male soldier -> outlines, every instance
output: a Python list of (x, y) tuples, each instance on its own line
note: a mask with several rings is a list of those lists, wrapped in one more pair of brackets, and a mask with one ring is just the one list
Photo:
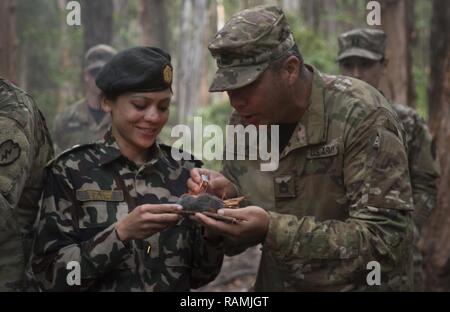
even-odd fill
[[(415, 210), (413, 214), (413, 218), (416, 226), (415, 233), (414, 260), (414, 288), (418, 291), (423, 290), (423, 280), (422, 257), (417, 245), (421, 228), (436, 204), (438, 171), (438, 165), (436, 161), (434, 144), (425, 122), (412, 108), (398, 104), (392, 104), (405, 129), (408, 149), (408, 159)], [(342, 74), (348, 76), (360, 79), (378, 89), (382, 75), (387, 63), (385, 56), (386, 35), (382, 30), (374, 29), (354, 29), (339, 36), (339, 51), (338, 60)]]
[(84, 82), (85, 98), (67, 107), (55, 117), (55, 121), (53, 129), (53, 135), (55, 143), (55, 151), (59, 153), (64, 150), (75, 145), (92, 142), (102, 138), (105, 133), (109, 128), (111, 123), (109, 115), (102, 110), (99, 104), (100, 91), (95, 84), (95, 80), (96, 76), (101, 69), (117, 52), (111, 47), (101, 44), (90, 48), (86, 53), (84, 61), (85, 65), (83, 78)]
[[(262, 160), (223, 160), (223, 174), (194, 168), (187, 186), (193, 191), (197, 191), (201, 182), (200, 174), (206, 174), (210, 177), (209, 191), (217, 195), (231, 197), (246, 195), (251, 206), (237, 209), (224, 209), (219, 212), (237, 219), (237, 223), (231, 224), (213, 220), (197, 212), (194, 218), (213, 233), (223, 235), (230, 252), (263, 242), (262, 258), (255, 287), (256, 291), (339, 291), (362, 290), (411, 290), (412, 198), (404, 139), (397, 116), (385, 99), (376, 89), (361, 81), (346, 77), (325, 75), (303, 61), (283, 12), (276, 6), (260, 6), (237, 13), (220, 31), (210, 43), (209, 48), (219, 67), (209, 91), (226, 91), (235, 111), (231, 119), (231, 124), (256, 125), (280, 125), (280, 161), (275, 171), (261, 171)], [(374, 270), (374, 279), (367, 268), (378, 263), (380, 271)], [(245, 142), (246, 151), (251, 147)], [(227, 156), (234, 155), (227, 149)]]
[(24, 286), (23, 281), (25, 265), (28, 259), (32, 227), (38, 212), (38, 205), (43, 185), (43, 168), (53, 155), (53, 150), (51, 141), (44, 118), (31, 97), (8, 81), (0, 78), (0, 140), (0, 291), (9, 291), (22, 290)]

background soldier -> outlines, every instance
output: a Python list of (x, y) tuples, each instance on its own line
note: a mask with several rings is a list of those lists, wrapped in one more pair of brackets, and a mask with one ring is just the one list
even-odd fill
[[(423, 279), (422, 256), (417, 244), (420, 237), (420, 230), (429, 216), (436, 204), (438, 172), (438, 164), (436, 160), (435, 147), (425, 121), (410, 107), (396, 103), (391, 104), (400, 119), (406, 132), (406, 137), (408, 148), (408, 159), (415, 210), (413, 214), (416, 227), (415, 231), (414, 262), (414, 286), (417, 291), (423, 290)], [(338, 60), (342, 74), (363, 80), (378, 89), (387, 61), (385, 55), (386, 35), (382, 30), (374, 29), (354, 29), (339, 36), (339, 53)]]
[(24, 286), (23, 281), (25, 265), (28, 259), (32, 227), (38, 212), (38, 205), (43, 185), (43, 168), (53, 155), (53, 150), (51, 141), (44, 118), (31, 97), (8, 81), (0, 78), (0, 215), (0, 291), (23, 290)]
[[(246, 194), (250, 206), (238, 209), (222, 209), (222, 214), (242, 220), (235, 224), (226, 224), (196, 213), (195, 218), (211, 231), (223, 234), (229, 253), (263, 242), (262, 258), (255, 287), (256, 291), (308, 291), (391, 290), (411, 290), (412, 200), (404, 138), (397, 116), (385, 99), (378, 91), (361, 81), (346, 77), (325, 75), (304, 63), (283, 13), (277, 6), (262, 6), (242, 11), (232, 17), (210, 43), (209, 48), (219, 67), (209, 91), (227, 91), (231, 104), (235, 110), (231, 120), (231, 124), (280, 125), (280, 161), (276, 171), (260, 171), (261, 160), (224, 160), (223, 174), (200, 169), (193, 169), (188, 184), (192, 191), (197, 191), (201, 182), (199, 174), (208, 174), (210, 179), (209, 191), (217, 195), (231, 197)], [(379, 261), (381, 268), (381, 286), (368, 286), (366, 265), (372, 260)], [(287, 183), (282, 189), (281, 181)]]
[(60, 113), (55, 118), (53, 130), (53, 136), (55, 143), (55, 151), (59, 153), (64, 150), (75, 145), (93, 142), (103, 137), (103, 136), (110, 126), (111, 122), (109, 115), (104, 112), (101, 108), (99, 102), (100, 91), (95, 84), (95, 78), (105, 63), (109, 61), (117, 52), (111, 47), (101, 44), (93, 47), (86, 52), (84, 63), (85, 67), (83, 76), (84, 82), (85, 98), (67, 107)]

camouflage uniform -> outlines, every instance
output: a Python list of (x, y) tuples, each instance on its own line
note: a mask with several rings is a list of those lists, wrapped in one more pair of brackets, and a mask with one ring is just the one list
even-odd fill
[[(66, 149), (78, 144), (82, 144), (94, 142), (102, 138), (111, 125), (111, 120), (109, 114), (105, 114), (100, 121), (97, 122), (89, 109), (86, 99), (83, 99), (67, 107), (55, 117), (54, 125), (52, 131), (55, 147), (55, 151), (59, 153)], [(108, 61), (117, 53), (112, 47), (101, 44), (91, 48), (86, 52), (84, 62), (84, 71), (88, 73), (92, 71), (99, 71), (104, 65)]]
[[(406, 132), (406, 139), (408, 150), (408, 159), (414, 205), (415, 209), (413, 215), (415, 225), (414, 238), (414, 278), (415, 290), (423, 290), (423, 279), (422, 256), (418, 246), (417, 247), (420, 237), (420, 230), (428, 218), (436, 204), (437, 192), (437, 181), (439, 177), (439, 167), (436, 159), (435, 148), (431, 135), (425, 122), (414, 109), (400, 104), (396, 103), (392, 105), (400, 120)], [(374, 29), (354, 29), (339, 36), (339, 45), (340, 49), (338, 59), (340, 61), (348, 57), (357, 57), (380, 61), (385, 57), (386, 34), (382, 30)]]
[(0, 136), (0, 291), (15, 290), (23, 290), (23, 275), (26, 261), (28, 260), (31, 231), (38, 212), (38, 203), (43, 185), (43, 173), (45, 165), (53, 156), (52, 143), (46, 125), (45, 120), (32, 98), (24, 92), (5, 80), (0, 79)]
[(77, 144), (83, 144), (97, 141), (102, 138), (111, 125), (111, 118), (107, 113), (98, 124), (90, 112), (85, 99), (83, 99), (68, 107), (62, 112), (56, 115), (53, 130), (55, 144), (55, 148), (58, 153)]
[[(63, 153), (52, 163), (47, 172), (47, 181), (43, 196), (41, 216), (33, 250), (32, 263), (32, 270), (39, 288), (45, 290), (131, 291), (188, 291), (191, 287), (197, 288), (213, 280), (220, 270), (223, 254), (222, 247), (213, 245), (203, 239), (200, 227), (188, 219), (183, 219), (175, 226), (142, 240), (135, 240), (125, 243), (118, 239), (115, 229), (116, 222), (124, 217), (137, 205), (148, 204), (175, 203), (181, 194), (187, 193), (186, 181), (189, 177), (189, 170), (197, 164), (192, 161), (178, 162), (171, 158), (171, 147), (156, 143), (151, 149), (152, 159), (143, 166), (139, 167), (122, 155), (112, 134), (108, 131), (104, 139), (92, 144), (83, 145)], [(78, 261), (81, 266), (81, 286), (67, 286), (66, 277), (69, 272), (65, 266), (71, 261)]]
[[(313, 82), (309, 108), (298, 122), (289, 142), (280, 155), (279, 167), (274, 171), (260, 171), (261, 160), (224, 160), (223, 172), (239, 189), (241, 194), (247, 195), (249, 204), (262, 207), (269, 211), (270, 221), (267, 235), (263, 244), (262, 257), (255, 287), (256, 291), (339, 291), (362, 290), (411, 290), (412, 199), (403, 132), (395, 113), (380, 93), (365, 83), (355, 79), (325, 75), (308, 66), (313, 75)], [(215, 91), (235, 89), (248, 83), (248, 75), (241, 79), (239, 64), (252, 64), (252, 59), (264, 62), (279, 58), (285, 49), (273, 49), (291, 40), (290, 32), (281, 10), (275, 7), (258, 7), (240, 13), (229, 21), (209, 46), (218, 61), (219, 75), (213, 83)], [(368, 286), (366, 279), (368, 273), (367, 264), (374, 260), (381, 264), (381, 286)], [(231, 62), (225, 59), (232, 46), (235, 67), (224, 67)], [(235, 113), (231, 119), (231, 124), (243, 124)], [(253, 46), (259, 47), (258, 55), (251, 56)], [(219, 73), (224, 70), (229, 73), (227, 79)], [(241, 50), (245, 59), (237, 59)]]

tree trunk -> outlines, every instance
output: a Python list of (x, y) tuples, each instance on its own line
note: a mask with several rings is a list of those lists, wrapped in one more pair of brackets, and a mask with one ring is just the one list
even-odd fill
[(85, 0), (81, 3), (82, 7), (81, 15), (84, 34), (84, 53), (93, 46), (99, 44), (104, 44), (111, 45), (113, 37), (113, 1), (109, 0)]
[(438, 202), (423, 233), (421, 244), (424, 254), (426, 291), (450, 291), (450, 193), (450, 160), (448, 156), (450, 137), (450, 51), (449, 45), (450, 37), (448, 30), (450, 26), (450, 6), (448, 0), (433, 0), (433, 16), (431, 20), (430, 49), (430, 60), (431, 68), (429, 86), (430, 129), (435, 138), (438, 150), (437, 154), (441, 168), (441, 176), (438, 193)]
[(411, 18), (411, 13), (414, 3), (408, 0), (381, 0), (381, 26), (386, 33), (387, 39), (386, 55), (389, 62), (385, 71), (386, 79), (382, 79), (381, 89), (385, 95), (390, 101), (414, 107), (415, 105), (415, 95), (413, 79), (411, 72), (411, 64), (412, 64), (410, 43), (413, 27), (413, 21)]
[(0, 42), (0, 76), (4, 77), (17, 84), (19, 81), (19, 59), (18, 54), (19, 48), (19, 44), (16, 31), (16, 7), (15, 0), (5, 0), (0, 2), (0, 27), (1, 31)]
[(170, 50), (169, 49), (168, 26), (168, 17), (166, 7), (166, 1), (162, 0), (141, 0), (140, 20), (142, 31), (141, 41), (143, 45), (158, 47), (166, 51)]
[(286, 13), (289, 13), (295, 16), (300, 9), (301, 1), (297, 0), (284, 0), (282, 1), (283, 9)]
[(318, 32), (320, 23), (320, 9), (322, 0), (306, 0), (302, 3), (304, 7), (303, 13), (303, 17), (306, 22), (308, 26), (316, 32)]
[(338, 12), (337, 7), (337, 0), (326, 0), (326, 2), (324, 6), (325, 10), (325, 31), (326, 39), (331, 40), (336, 40), (336, 36), (335, 35), (338, 30), (337, 27), (337, 22), (336, 17)]
[[(260, 5), (266, 4), (266, 2), (270, 2), (271, 1), (257, 0), (241, 0), (243, 1), (239, 1), (240, 5), (240, 10), (241, 10), (254, 7)], [(272, 1), (272, 4), (274, 4), (274, 1)]]
[(181, 123), (191, 116), (199, 102), (201, 81), (205, 57), (206, 49), (204, 49), (205, 43), (205, 34), (207, 27), (207, 0), (183, 0), (181, 10), (181, 23), (180, 38), (183, 38), (180, 42), (180, 50), (177, 69), (178, 71), (177, 78), (177, 83), (178, 121)]
[[(65, 18), (62, 18), (60, 24), (60, 40), (59, 49), (60, 53), (59, 66), (60, 72), (67, 72), (72, 67), (77, 65), (73, 64), (73, 61), (71, 57), (71, 49), (69, 33), (68, 32), (70, 28), (67, 26)], [(73, 87), (73, 82), (67, 79), (63, 79), (60, 84), (58, 90), (58, 98), (56, 110), (56, 114), (60, 112), (64, 109), (66, 105), (74, 100), (76, 96), (76, 88)], [(58, 9), (64, 17), (67, 13), (66, 9), (65, 9), (67, 1), (65, 0), (57, 0)]]

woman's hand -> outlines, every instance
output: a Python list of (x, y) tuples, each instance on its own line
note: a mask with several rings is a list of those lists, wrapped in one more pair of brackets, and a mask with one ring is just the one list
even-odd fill
[(134, 239), (144, 239), (149, 237), (154, 234), (174, 225), (179, 221), (181, 217), (178, 213), (182, 208), (180, 205), (170, 204), (162, 204), (158, 205), (147, 204), (138, 206), (134, 209), (124, 218), (117, 222), (116, 227), (117, 234), (120, 240), (125, 242)]

